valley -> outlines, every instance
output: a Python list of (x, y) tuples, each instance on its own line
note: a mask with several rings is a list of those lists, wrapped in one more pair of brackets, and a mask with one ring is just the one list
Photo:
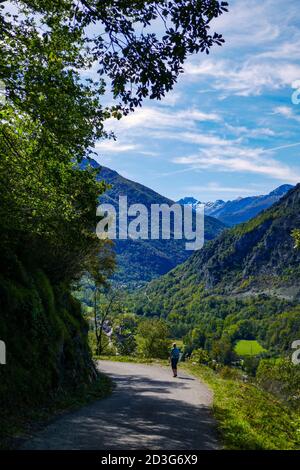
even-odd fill
[[(159, 456), (168, 449), (178, 456), (205, 450), (300, 450), (300, 219), (299, 108), (294, 98), (299, 76), (300, 13), (296, 0), (241, 1), (203, 0), (128, 0), (98, 1), (0, 0), (0, 401), (0, 465), (17, 456), (22, 467), (26, 459), (35, 458), (42, 466), (48, 455), (35, 450), (84, 451), (64, 454), (68, 463), (100, 464), (103, 451), (145, 451)], [(209, 452), (208, 459), (215, 455), (251, 465), (250, 453)], [(62, 454), (49, 453), (49, 461), (62, 463)]]
[[(186, 241), (183, 239), (176, 240), (171, 236), (170, 240), (162, 240), (161, 238), (156, 240), (122, 240), (118, 239), (114, 243), (117, 261), (117, 268), (113, 278), (115, 282), (124, 287), (130, 288), (134, 288), (157, 277), (166, 273), (184, 261), (190, 256), (191, 252), (186, 249), (185, 245)], [(85, 168), (89, 165), (99, 170), (97, 178), (100, 182), (103, 180), (112, 187), (102, 195), (100, 199), (100, 203), (108, 203), (113, 205), (118, 213), (119, 200), (119, 196), (127, 196), (128, 205), (137, 204), (143, 204), (148, 210), (150, 214), (151, 204), (166, 204), (170, 206), (175, 202), (142, 185), (121, 176), (117, 172), (105, 167), (101, 167), (95, 160), (91, 160), (82, 162), (81, 167)], [(209, 216), (205, 216), (205, 241), (211, 240), (221, 233), (226, 227), (221, 221)]]
[[(256, 416), (254, 409), (260, 414), (264, 408), (280, 414), (284, 421), (291, 414), (297, 420), (300, 401), (300, 376), (298, 367), (291, 363), (293, 351), (292, 346), (300, 335), (300, 290), (299, 275), (300, 251), (295, 247), (294, 230), (300, 227), (300, 185), (297, 185), (270, 207), (247, 222), (225, 230), (185, 261), (164, 275), (126, 294), (120, 312), (112, 315), (109, 321), (113, 330), (118, 333), (110, 344), (106, 344), (101, 357), (119, 360), (138, 362), (156, 357), (162, 359), (166, 357), (168, 346), (173, 340), (180, 345), (184, 367), (206, 381), (216, 392), (215, 402), (218, 407), (215, 415), (223, 427), (223, 435), (230, 448), (284, 448), (293, 447), (292, 440), (289, 445), (283, 422), (279, 423), (272, 440), (260, 431), (261, 426), (275, 427), (275, 421)], [(243, 429), (240, 442), (233, 430), (234, 426)], [(91, 313), (93, 295), (90, 291), (87, 309)], [(228, 397), (231, 392), (236, 398)], [(238, 413), (234, 418), (233, 409)]]

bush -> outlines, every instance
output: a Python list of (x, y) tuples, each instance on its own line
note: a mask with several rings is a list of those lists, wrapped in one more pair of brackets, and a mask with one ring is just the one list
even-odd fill
[(196, 349), (192, 352), (191, 357), (192, 362), (196, 362), (200, 364), (208, 364), (209, 362), (209, 355), (207, 351), (201, 348), (197, 348), (199, 349)]
[(279, 359), (275, 360), (267, 359), (262, 359), (257, 370), (256, 378), (257, 382), (261, 387), (277, 396), (292, 406), (298, 408), (300, 407), (300, 365), (294, 365), (289, 359)]
[(139, 325), (137, 329), (137, 336), (136, 336), (138, 348), (138, 354), (145, 358), (158, 358), (163, 359), (167, 358), (169, 354), (170, 346), (171, 341), (168, 339), (169, 331), (166, 322), (160, 319), (155, 318), (153, 319), (146, 319), (142, 321)]
[(133, 355), (136, 351), (137, 347), (137, 343), (135, 337), (138, 321), (137, 317), (130, 313), (126, 313), (118, 316), (115, 320), (113, 324), (113, 333), (112, 337), (113, 343), (118, 353), (123, 356), (128, 356)]
[(212, 357), (218, 362), (225, 365), (231, 365), (232, 363), (233, 362), (237, 360), (237, 357), (233, 349), (233, 347), (230, 341), (226, 339), (221, 339), (221, 340), (213, 342), (212, 349)]
[(137, 344), (135, 339), (133, 335), (129, 335), (128, 337), (118, 338), (119, 339), (114, 338), (114, 343), (118, 353), (119, 354), (123, 356), (129, 356), (133, 354), (134, 354), (137, 348)]
[(222, 379), (237, 380), (238, 380), (242, 377), (241, 376), (240, 372), (236, 369), (232, 368), (228, 366), (225, 366), (220, 369), (219, 374)]
[[(115, 355), (116, 353), (116, 349), (113, 344), (110, 344), (109, 339), (107, 335), (103, 334), (102, 339), (102, 354), (105, 355)], [(95, 332), (91, 329), (88, 334), (89, 344), (91, 350), (93, 355), (97, 355), (97, 344)]]
[(246, 356), (243, 360), (243, 368), (246, 372), (248, 374), (254, 377), (255, 377), (257, 370), (258, 367), (260, 362), (260, 358), (259, 357), (251, 356)]

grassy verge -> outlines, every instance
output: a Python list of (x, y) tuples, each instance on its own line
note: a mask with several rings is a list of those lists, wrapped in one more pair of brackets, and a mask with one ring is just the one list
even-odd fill
[(133, 356), (118, 356), (103, 355), (99, 356), (94, 356), (94, 360), (106, 360), (118, 362), (119, 362), (139, 363), (144, 364), (153, 364), (168, 365), (168, 360), (149, 358), (144, 358)]
[(101, 399), (109, 396), (113, 388), (113, 384), (110, 378), (103, 374), (99, 373), (98, 379), (92, 385), (81, 385), (76, 389), (58, 393), (49, 400), (50, 401), (42, 406), (34, 408), (16, 409), (15, 413), (7, 413), (3, 410), (0, 410), (0, 419), (1, 423), (0, 436), (0, 450), (18, 448), (21, 443), (31, 434), (41, 429), (53, 419), (69, 411), (75, 410), (93, 401)]
[(213, 413), (218, 422), (221, 435), (223, 439), (225, 448), (236, 450), (288, 450), (300, 448), (300, 420), (299, 413), (290, 409), (279, 401), (273, 396), (261, 390), (254, 385), (234, 380), (224, 379), (207, 367), (183, 362), (182, 367), (205, 382), (214, 391)]

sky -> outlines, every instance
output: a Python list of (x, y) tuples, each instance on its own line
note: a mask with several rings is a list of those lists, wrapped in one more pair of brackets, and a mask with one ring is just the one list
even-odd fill
[(300, 132), (300, 59), (300, 17), (299, 0), (235, 0), (229, 2), (229, 11), (211, 23), (212, 29), (223, 34), (226, 43), (222, 47), (214, 46), (209, 55), (203, 54), (192, 56), (186, 64), (185, 71), (172, 91), (160, 102), (146, 101), (142, 108), (118, 121), (107, 121), (106, 128), (115, 132), (118, 140), (99, 142), (96, 146), (97, 162), (116, 170), (125, 177), (139, 182), (174, 200), (187, 196), (192, 196), (203, 202), (219, 199), (226, 200), (267, 193), (284, 183), (294, 184), (300, 181)]

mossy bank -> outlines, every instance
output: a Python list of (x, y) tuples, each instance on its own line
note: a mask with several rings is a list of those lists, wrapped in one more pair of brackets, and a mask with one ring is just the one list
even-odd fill
[[(81, 388), (93, 386), (97, 378), (97, 372), (88, 347), (87, 338), (88, 327), (81, 313), (81, 306), (71, 295), (68, 287), (62, 284), (52, 284), (43, 270), (24, 265), (16, 255), (12, 255), (6, 261), (6, 272), (0, 278), (0, 337), (6, 344), (6, 364), (0, 366), (0, 385), (1, 421), (5, 423), (8, 417), (23, 415), (29, 416), (30, 411), (43, 404), (57, 401), (57, 397), (72, 397)], [(0, 438), (7, 434), (3, 425)]]

